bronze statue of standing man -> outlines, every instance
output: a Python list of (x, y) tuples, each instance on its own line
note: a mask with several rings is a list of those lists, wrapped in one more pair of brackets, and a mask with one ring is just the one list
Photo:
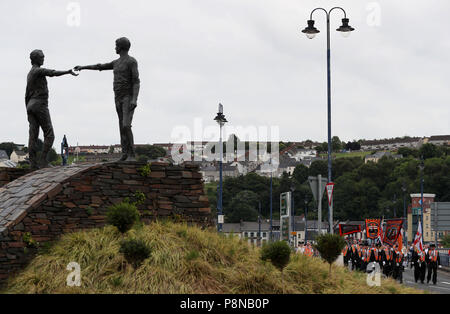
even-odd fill
[[(32, 67), (27, 76), (27, 83), (25, 97), (26, 108), (29, 124), (29, 144), (28, 142), (30, 166), (32, 170), (48, 167), (47, 155), (52, 147), (55, 138), (52, 124), (48, 107), (48, 98), (49, 94), (46, 77), (59, 76), (69, 74), (77, 76), (72, 70), (63, 71), (59, 71), (48, 69), (42, 67), (45, 57), (43, 51), (36, 49), (31, 52), (30, 56)], [(37, 143), (39, 132), (39, 128), (42, 128), (44, 135), (44, 142), (43, 149), (39, 162), (37, 159)]]
[(120, 58), (109, 63), (84, 66), (77, 66), (73, 69), (80, 71), (85, 69), (90, 70), (113, 70), (114, 78), (113, 88), (115, 96), (115, 100), (116, 110), (118, 115), (121, 141), (122, 153), (121, 161), (135, 161), (134, 142), (132, 128), (132, 121), (135, 109), (137, 105), (137, 100), (139, 92), (140, 84), (137, 61), (128, 54), (131, 44), (127, 38), (123, 37), (116, 40), (116, 53), (120, 55)]

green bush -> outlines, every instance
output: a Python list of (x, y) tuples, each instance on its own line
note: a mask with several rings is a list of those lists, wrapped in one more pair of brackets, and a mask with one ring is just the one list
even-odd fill
[(289, 263), (290, 256), (291, 250), (288, 244), (284, 241), (279, 241), (267, 244), (262, 247), (261, 254), (261, 259), (265, 261), (270, 260), (273, 265), (281, 270)]
[(345, 245), (345, 241), (340, 235), (334, 234), (324, 234), (317, 237), (316, 240), (317, 243), (314, 246), (315, 250), (316, 248), (320, 254), (321, 258), (325, 260), (329, 265), (329, 275), (331, 275), (331, 266), (333, 262), (337, 259)]
[(150, 257), (151, 251), (150, 247), (143, 241), (134, 239), (127, 240), (123, 240), (120, 245), (120, 249), (119, 252), (123, 254), (126, 260), (136, 268), (146, 259)]
[(121, 233), (124, 233), (131, 229), (131, 228), (139, 219), (139, 212), (134, 204), (132, 204), (126, 201), (110, 206), (106, 214), (107, 222), (108, 223), (118, 228)]

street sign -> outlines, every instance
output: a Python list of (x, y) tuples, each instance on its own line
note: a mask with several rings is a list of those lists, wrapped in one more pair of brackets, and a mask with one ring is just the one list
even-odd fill
[(280, 224), (281, 236), (281, 240), (288, 241), (289, 241), (291, 228), (291, 192), (285, 192), (280, 194)]
[(322, 220), (322, 198), (325, 187), (327, 183), (327, 179), (325, 178), (321, 178), (323, 177), (319, 174), (317, 177), (311, 176), (308, 177), (308, 179), (314, 198), (317, 202), (318, 206), (318, 234), (322, 233), (321, 232)]
[(433, 202), (431, 205), (431, 227), (433, 231), (449, 231), (450, 229), (450, 202)]
[(290, 220), (290, 216), (284, 216), (280, 218), (281, 240), (288, 241), (289, 241), (290, 225), (291, 227)]
[(313, 195), (315, 200), (318, 201), (322, 200), (322, 196), (324, 192), (327, 182), (327, 178), (321, 178), (320, 191), (318, 191), (319, 187), (319, 177), (321, 177), (320, 175), (318, 176), (310, 176), (308, 177), (308, 181), (310, 185)]
[(333, 194), (334, 187), (334, 183), (332, 182), (328, 183), (327, 183), (326, 187), (328, 199), (328, 203), (331, 207)]
[(223, 225), (224, 221), (224, 215), (218, 215), (218, 221), (219, 225), (221, 222)]
[(280, 217), (284, 216), (288, 216), (290, 215), (291, 199), (291, 192), (285, 192), (280, 194)]

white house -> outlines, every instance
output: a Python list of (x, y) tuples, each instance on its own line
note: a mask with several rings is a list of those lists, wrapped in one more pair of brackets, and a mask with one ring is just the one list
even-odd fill
[(22, 151), (18, 151), (14, 150), (11, 154), (10, 156), (10, 160), (15, 163), (17, 164), (17, 163), (25, 161), (27, 159), (28, 159), (29, 154)]

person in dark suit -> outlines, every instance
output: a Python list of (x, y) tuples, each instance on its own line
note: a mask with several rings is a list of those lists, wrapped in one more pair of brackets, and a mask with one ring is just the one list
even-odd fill
[(421, 251), (416, 248), (415, 247), (413, 252), (412, 259), (412, 263), (414, 267), (414, 278), (416, 283), (417, 283), (419, 279), (423, 285), (424, 282), (426, 269), (425, 252)]
[(432, 276), (432, 278), (433, 284), (436, 285), (437, 281), (437, 269), (439, 265), (440, 267), (440, 260), (439, 253), (436, 249), (435, 245), (433, 244), (432, 243), (426, 255), (426, 260), (428, 271), (427, 279), (427, 283), (429, 283)]

